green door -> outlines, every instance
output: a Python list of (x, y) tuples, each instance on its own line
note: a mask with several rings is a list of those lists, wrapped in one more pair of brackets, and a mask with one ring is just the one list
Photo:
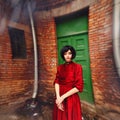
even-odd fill
[[(90, 67), (89, 53), (88, 42), (88, 19), (87, 15), (83, 15), (79, 17), (73, 17), (69, 19), (61, 20), (57, 22), (56, 21), (57, 29), (57, 39), (58, 49), (58, 53), (60, 53), (61, 48), (65, 45), (69, 45), (73, 46), (76, 50), (76, 59), (75, 57), (74, 61), (82, 65), (83, 69), (84, 88), (84, 89), (82, 93), (79, 93), (81, 100), (88, 101), (86, 102), (93, 103), (93, 96), (91, 80)], [(58, 54), (58, 60), (59, 64), (62, 64), (64, 62), (60, 56), (60, 54)]]

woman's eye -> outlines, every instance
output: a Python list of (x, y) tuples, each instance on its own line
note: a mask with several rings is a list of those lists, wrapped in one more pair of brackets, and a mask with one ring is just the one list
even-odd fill
[(69, 55), (73, 54), (71, 53), (70, 51)]
[(64, 53), (65, 56), (67, 53)]

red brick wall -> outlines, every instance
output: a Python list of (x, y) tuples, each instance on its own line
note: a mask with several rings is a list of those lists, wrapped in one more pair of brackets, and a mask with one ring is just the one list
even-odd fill
[[(55, 78), (56, 69), (57, 61), (57, 52), (56, 43), (55, 24), (54, 19), (50, 17), (51, 18), (44, 19), (36, 17), (37, 19), (35, 24), (37, 25), (34, 27), (38, 28), (36, 30), (37, 36), (38, 48), (39, 64), (39, 96), (40, 96), (42, 101), (46, 102), (50, 102), (53, 101), (54, 90), (53, 89), (53, 82)], [(37, 14), (36, 16), (38, 16)]]
[(95, 101), (95, 104), (102, 107), (102, 110), (103, 108), (108, 106), (108, 104), (114, 105), (116, 106), (120, 106), (120, 96), (119, 92), (120, 92), (119, 80), (114, 63), (112, 36), (113, 24), (113, 1), (111, 0), (100, 0), (90, 6), (89, 11), (89, 42), (90, 54), (91, 68), (93, 85)]
[[(24, 30), (25, 34), (26, 45), (27, 51), (27, 59), (12, 59), (11, 49), (10, 38), (9, 36), (7, 26), (8, 28), (8, 24), (4, 27), (4, 31), (0, 34), (0, 105), (3, 104), (8, 104), (12, 102), (20, 102), (29, 97), (31, 97), (31, 91), (33, 86), (32, 83), (33, 78), (34, 80), (33, 71), (34, 71), (33, 67), (33, 45), (31, 35), (31, 33), (28, 27), (24, 25), (16, 24), (15, 26), (12, 22), (9, 26)], [(6, 21), (7, 23), (9, 22), (7, 21)]]
[[(32, 97), (33, 88), (34, 72), (34, 54), (32, 36), (31, 30), (29, 26), (18, 23), (9, 23), (11, 22), (6, 20), (6, 23), (3, 30), (0, 35), (0, 66), (1, 64), (0, 71), (0, 105), (8, 104), (12, 104), (16, 103), (23, 102), (27, 99)], [(39, 97), (40, 95), (41, 101), (48, 102), (52, 102), (53, 100), (54, 93), (53, 83), (56, 71), (57, 60), (56, 45), (55, 23), (53, 18), (45, 19), (39, 19), (37, 15), (36, 18), (35, 25), (37, 38), (38, 56), (38, 70), (39, 78), (38, 76), (39, 82), (38, 92)], [(24, 30), (25, 34), (26, 47), (27, 51), (27, 58), (25, 59), (12, 59), (12, 54), (11, 49), (10, 38), (7, 27), (9, 26), (14, 27), (19, 29)]]

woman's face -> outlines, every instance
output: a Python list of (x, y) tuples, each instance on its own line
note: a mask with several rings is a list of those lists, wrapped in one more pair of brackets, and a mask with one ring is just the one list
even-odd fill
[(64, 53), (64, 58), (66, 62), (71, 62), (72, 58), (72, 53), (69, 49), (68, 51)]

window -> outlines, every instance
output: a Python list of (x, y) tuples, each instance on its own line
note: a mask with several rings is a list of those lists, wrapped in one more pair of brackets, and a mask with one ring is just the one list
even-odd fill
[(24, 31), (23, 30), (15, 29), (17, 28), (8, 27), (8, 29), (10, 37), (12, 51), (12, 55), (13, 59), (18, 59), (21, 58), (19, 59), (23, 58), (22, 59), (26, 58), (26, 46), (25, 42)]

